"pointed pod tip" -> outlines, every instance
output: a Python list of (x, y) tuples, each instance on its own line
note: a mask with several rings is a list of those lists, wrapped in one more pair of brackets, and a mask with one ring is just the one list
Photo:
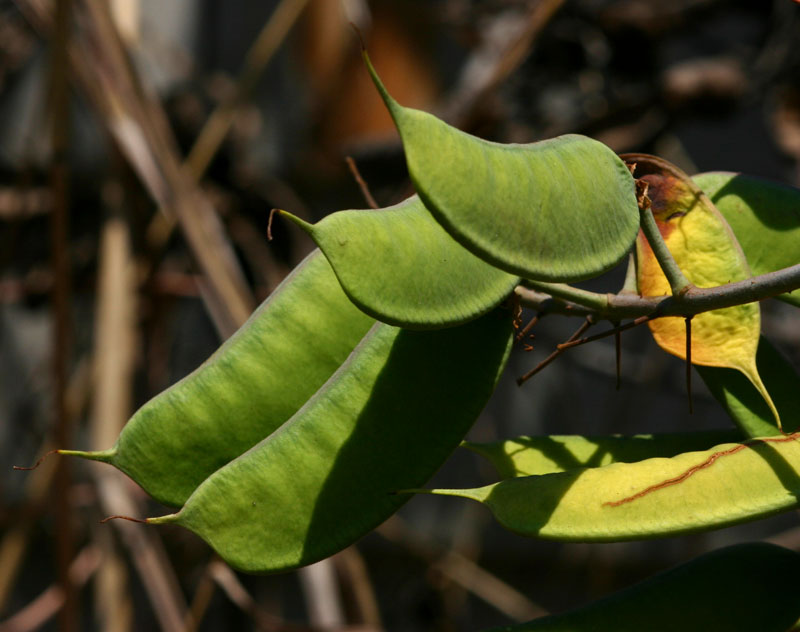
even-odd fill
[(99, 451), (85, 451), (61, 449), (54, 451), (58, 454), (68, 456), (74, 456), (89, 460), (93, 460), (108, 463), (112, 462), (117, 453), (116, 447), (111, 449)]
[(357, 25), (352, 21), (350, 21), (349, 24), (354, 31), (359, 41), (362, 52), (366, 51), (366, 47), (364, 39), (361, 31)]
[(389, 93), (379, 76), (372, 63), (368, 53), (362, 42), (362, 57), (368, 72), (375, 86), (391, 115), (394, 117), (400, 108), (400, 106)]
[(287, 211), (280, 209), (273, 209), (273, 214), (277, 212), (280, 216), (289, 220), (298, 226), (306, 232), (313, 235), (314, 229), (314, 225)]
[(148, 524), (173, 524), (179, 522), (179, 512), (177, 513), (169, 514), (161, 516), (147, 518), (145, 521)]
[(400, 495), (423, 494), (433, 494), (434, 490), (419, 488), (410, 488), (408, 489), (396, 490), (389, 493), (392, 495)]
[(435, 489), (419, 490), (429, 494), (464, 498), (480, 502), (485, 502), (492, 490), (498, 484), (494, 484), (476, 488), (452, 489)]

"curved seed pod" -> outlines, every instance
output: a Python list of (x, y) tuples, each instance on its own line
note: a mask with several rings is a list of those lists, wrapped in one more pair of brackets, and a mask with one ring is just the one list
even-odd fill
[(425, 482), (454, 449), (482, 410), (506, 361), (513, 337), (509, 316), (497, 310), (459, 327), (429, 331), (404, 330), (378, 323), (337, 372), (281, 429), (204, 481), (177, 514), (147, 520), (151, 523), (178, 523), (203, 537), (230, 565), (247, 572), (270, 573), (312, 563), (346, 547), (388, 518), (409, 496), (394, 494), (396, 489)]
[[(800, 263), (800, 189), (751, 176), (722, 172), (709, 172), (696, 175), (691, 178), (709, 197), (729, 223), (739, 242), (753, 273), (759, 275)], [(777, 297), (800, 308), (800, 289)]]
[(313, 226), (287, 213), (288, 217), (308, 232), (330, 261), (345, 291), (354, 303), (374, 318), (390, 324), (419, 329), (450, 326), (468, 321), (490, 310), (511, 293), (520, 278), (493, 267), (458, 244), (433, 218), (416, 195), (395, 206), (379, 210), (350, 210), (333, 213)]
[[(663, 159), (641, 154), (630, 154), (622, 156), (630, 163), (636, 163), (635, 175), (649, 185), (648, 194), (651, 200), (653, 215), (666, 244), (684, 275), (697, 287), (706, 288), (751, 278), (750, 269), (734, 235), (726, 221), (704, 193), (680, 170)], [(693, 317), (691, 325), (692, 363), (696, 365), (734, 368), (743, 373), (759, 391), (779, 424), (780, 417), (758, 372), (756, 356), (760, 332), (760, 307), (758, 303), (750, 303), (702, 313)], [(637, 266), (639, 290), (642, 296), (663, 296), (671, 294), (669, 284), (644, 235), (640, 234), (637, 243)], [(686, 359), (686, 326), (683, 318), (667, 317), (648, 322), (654, 338), (661, 348), (681, 358)]]
[(595, 276), (611, 268), (627, 254), (634, 242), (639, 224), (639, 214), (631, 174), (623, 162), (604, 144), (586, 137), (570, 135), (527, 145), (501, 144), (485, 141), (455, 129), (430, 114), (401, 106), (387, 93), (365, 53), (364, 58), (373, 80), (393, 118), (403, 142), (410, 176), (420, 197), (434, 216), (457, 241), (480, 257), (506, 271), (528, 278), (547, 281), (574, 281)]
[(728, 547), (714, 551), (573, 611), (535, 620), (528, 623), (493, 629), (492, 632), (591, 632), (604, 631), (625, 632), (683, 632), (732, 631), (787, 632), (800, 617), (800, 605), (796, 599), (788, 597), (800, 590), (800, 554), (775, 545), (764, 543), (748, 543)]
[(482, 488), (429, 490), (424, 493), (464, 497), (484, 503), (503, 526), (522, 535), (556, 540), (589, 542), (636, 540), (713, 529), (761, 518), (797, 507), (800, 501), (800, 436), (795, 434), (717, 446), (707, 451), (684, 453), (670, 459), (656, 458), (634, 463), (616, 463), (604, 467), (509, 479)]
[(254, 313), (249, 320), (202, 365), (189, 375), (142, 406), (127, 423), (114, 447), (102, 452), (60, 451), (69, 454), (110, 463), (126, 473), (158, 501), (168, 505), (181, 506), (198, 485), (212, 473), (254, 445), (281, 425), (323, 384), (346, 359), (374, 322), (354, 306), (343, 292), (325, 257), (318, 251), (306, 258)]
[(656, 457), (671, 457), (686, 451), (701, 450), (717, 444), (741, 439), (741, 433), (734, 430), (649, 435), (588, 437), (573, 435), (557, 435), (533, 437), (523, 436), (505, 440), (485, 443), (463, 442), (462, 446), (484, 457), (491, 462), (503, 479), (508, 478), (555, 473), (577, 468), (605, 466), (617, 462), (634, 462)]
[[(779, 435), (780, 431), (775, 423), (774, 415), (754, 385), (738, 371), (725, 368), (697, 366), (697, 370), (712, 394), (723, 406), (744, 434), (751, 437)], [(781, 416), (784, 431), (792, 432), (800, 428), (800, 376), (794, 366), (762, 335), (758, 347), (756, 361), (759, 373)]]

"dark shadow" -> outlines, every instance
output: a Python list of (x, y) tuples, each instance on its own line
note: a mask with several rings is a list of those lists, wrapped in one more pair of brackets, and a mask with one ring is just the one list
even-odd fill
[[(755, 452), (769, 465), (780, 481), (785, 490), (795, 498), (795, 502), (800, 501), (800, 475), (797, 471), (776, 448), (774, 444), (760, 441), (749, 447)], [(798, 438), (787, 438), (778, 437), (775, 439), (791, 441), (800, 441)]]
[[(486, 499), (486, 503), (499, 507), (504, 507), (502, 513), (495, 513), (495, 519), (509, 530), (516, 531), (527, 537), (537, 535), (543, 527), (547, 525), (553, 512), (559, 505), (563, 497), (584, 472), (585, 467), (558, 473), (509, 479), (497, 484)], [(525, 499), (524, 503), (520, 502), (521, 497)]]
[(369, 398), (356, 419), (341, 421), (349, 434), (333, 459), (329, 472), (321, 482), (304, 543), (303, 560), (307, 563), (334, 553), (357, 540), (391, 516), (413, 494), (395, 494), (397, 490), (422, 487), (458, 445), (485, 405), (494, 388), (495, 380), (501, 370), (511, 332), (508, 313), (495, 311), (460, 327), (430, 331), (400, 331), (393, 343), (389, 355), (377, 377), (365, 373), (364, 379), (374, 380)]
[(536, 630), (542, 632), (563, 630), (631, 632), (718, 631), (786, 632), (800, 616), (800, 602), (793, 597), (800, 588), (800, 554), (774, 545), (763, 543), (745, 543), (716, 550), (572, 611), (535, 620), (526, 625), (496, 628), (489, 632)]
[[(656, 457), (671, 457), (684, 452), (705, 450), (719, 444), (743, 440), (742, 433), (737, 429), (648, 435), (581, 437), (583, 450), (587, 444), (594, 444), (594, 450), (588, 458), (578, 456), (569, 447), (569, 438), (555, 436), (529, 437), (523, 436), (513, 438), (514, 442), (520, 445), (519, 451), (528, 449), (534, 450), (555, 464), (557, 469), (564, 470), (586, 467), (598, 467), (611, 462), (634, 462)], [(514, 461), (515, 452), (507, 453), (497, 449), (491, 449), (492, 444), (488, 444), (485, 451), (480, 444), (467, 444), (467, 448), (490, 459), (503, 477), (508, 478), (515, 476), (536, 475), (550, 473), (542, 471), (521, 471)]]

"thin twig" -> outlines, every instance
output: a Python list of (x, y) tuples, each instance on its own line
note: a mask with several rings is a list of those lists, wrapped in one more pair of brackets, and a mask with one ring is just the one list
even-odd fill
[[(643, 297), (636, 294), (624, 293), (613, 295), (600, 294), (578, 289), (567, 298), (564, 284), (549, 284), (557, 287), (558, 297), (566, 297), (567, 305), (570, 301), (576, 305), (570, 309), (554, 304), (552, 310), (562, 314), (577, 313), (582, 316), (590, 314), (598, 319), (619, 320), (644, 316), (658, 317), (673, 316), (684, 317), (696, 315), (705, 312), (763, 300), (800, 288), (800, 263), (789, 267), (740, 281), (709, 288), (700, 288), (693, 286), (682, 294), (664, 297)], [(534, 292), (519, 285), (515, 291), (520, 297), (523, 306), (538, 309), (551, 297), (546, 283), (524, 281), (539, 290)]]
[(461, 128), (470, 126), (475, 113), (479, 111), (487, 99), (514, 71), (526, 58), (538, 35), (562, 6), (566, 0), (542, 0), (532, 5), (526, 16), (514, 21), (514, 32), (509, 34), (509, 28), (504, 28), (493, 37), (487, 37), (483, 46), (467, 63), (449, 104), (445, 109), (445, 118)]
[(673, 295), (680, 296), (693, 286), (683, 273), (669, 250), (657, 225), (651, 209), (648, 205), (646, 208), (642, 208), (640, 213), (641, 219), (640, 225), (657, 261), (669, 283)]
[(309, 0), (283, 0), (272, 13), (247, 53), (243, 67), (238, 76), (232, 93), (218, 105), (207, 120), (191, 149), (185, 164), (190, 170), (196, 180), (200, 180), (234, 122), (239, 106), (252, 92), (270, 61), (283, 42), (305, 7)]
[(277, 616), (264, 610), (247, 591), (233, 571), (222, 560), (213, 560), (209, 564), (209, 572), (214, 581), (231, 601), (250, 617), (257, 628), (266, 632), (313, 632), (316, 628), (288, 623)]
[(558, 345), (559, 350), (564, 351), (573, 347), (578, 346), (596, 341), (635, 327), (640, 325), (654, 318), (650, 316), (643, 316), (623, 325), (618, 326), (604, 332), (591, 336), (579, 339), (572, 339)]
[[(309, 0), (283, 0), (274, 10), (246, 54), (245, 61), (231, 93), (218, 104), (207, 119), (194, 142), (184, 163), (184, 168), (196, 184), (202, 179), (234, 122), (238, 111), (242, 104), (254, 90), (260, 78), (274, 55), (286, 38)], [(159, 213), (153, 218), (147, 232), (151, 248), (158, 251), (165, 246), (176, 224), (175, 217), (165, 213)]]
[[(616, 390), (619, 391), (621, 387), (621, 331), (615, 331), (615, 358), (616, 380)], [(614, 322), (612, 323), (615, 327), (619, 327), (619, 322)]]
[(521, 386), (525, 382), (554, 361), (567, 347), (565, 345), (579, 338), (590, 327), (595, 323), (590, 317), (587, 317), (584, 322), (572, 335), (564, 344), (559, 345), (548, 357), (541, 361), (538, 365), (522, 376), (517, 379), (517, 384)]
[(360, 189), (363, 197), (371, 209), (378, 209), (379, 206), (371, 193), (366, 181), (362, 178), (354, 159), (350, 156), (346, 156), (345, 159), (349, 169)]
[[(71, 0), (58, 0), (55, 4), (55, 28), (52, 42), (49, 85), (52, 110), (51, 144), (52, 150), (51, 179), (53, 206), (51, 235), (52, 261), (55, 279), (53, 290), (53, 356), (55, 427), (54, 439), (56, 444), (62, 446), (71, 444), (72, 422), (66, 410), (66, 395), (71, 322), (70, 313), (71, 291), (69, 253), (69, 173), (67, 159), (69, 140), (69, 83), (68, 50), (72, 20)], [(55, 485), (56, 555), (58, 578), (64, 602), (59, 612), (59, 627), (62, 632), (77, 630), (79, 619), (79, 604), (70, 578), (69, 567), (74, 554), (74, 537), (69, 499), (69, 489), (71, 485), (71, 465), (63, 458), (57, 463), (58, 472), (55, 479)]]
[(689, 410), (689, 414), (693, 414), (692, 389), (692, 330), (691, 328), (692, 316), (685, 318), (686, 340), (686, 347), (685, 351), (686, 359), (686, 384)]
[[(18, 520), (6, 530), (0, 543), (0, 611), (2, 611), (15, 584), (15, 580), (23, 563), (30, 538), (36, 532), (32, 527), (37, 517), (42, 513), (57, 470), (56, 461), (46, 463), (26, 477), (25, 488), (26, 503), (21, 510)], [(91, 385), (90, 380), (91, 374), (89, 362), (85, 358), (81, 358), (71, 376), (66, 395), (66, 407), (69, 418), (74, 419), (79, 418), (86, 406)]]
[[(132, 406), (133, 373), (136, 359), (135, 346), (135, 309), (134, 264), (128, 225), (124, 218), (125, 198), (119, 182), (113, 181), (104, 186), (103, 195), (107, 216), (101, 232), (98, 262), (97, 301), (95, 324), (95, 342), (93, 351), (95, 379), (89, 431), (91, 449), (102, 450), (114, 444), (131, 412)], [(110, 530), (97, 529), (98, 545), (104, 559), (95, 584), (97, 592), (103, 596), (94, 602), (100, 626), (104, 629), (118, 629), (116, 622), (129, 622), (131, 608), (127, 577), (129, 567), (122, 562), (117, 541)], [(88, 466), (98, 481), (107, 475), (120, 476), (100, 463)]]
[(523, 286), (529, 287), (565, 301), (573, 302), (589, 308), (598, 312), (602, 312), (608, 308), (610, 296), (606, 294), (602, 294), (574, 287), (564, 283), (553, 283), (524, 279), (522, 282)]
[(518, 333), (516, 336), (516, 341), (518, 342), (522, 340), (540, 320), (541, 314), (537, 313)]
[(215, 589), (215, 583), (211, 575), (209, 564), (205, 569), (201, 576), (189, 609), (186, 615), (185, 624), (183, 632), (195, 632), (198, 628), (211, 602)]
[(343, 550), (332, 558), (340, 576), (347, 578), (348, 582), (343, 582), (352, 592), (352, 600), (357, 610), (360, 622), (372, 629), (379, 630), (383, 629), (378, 601), (364, 559), (356, 546), (352, 545)]
[[(69, 58), (74, 74), (124, 155), (160, 208), (176, 216), (198, 265), (206, 276), (211, 290), (202, 296), (222, 337), (227, 338), (251, 313), (255, 304), (242, 271), (217, 215), (206, 197), (192, 181), (180, 163), (177, 145), (160, 103), (144, 89), (111, 17), (108, 3), (103, 0), (87, 0), (81, 4), (82, 37), (70, 41)], [(48, 36), (52, 33), (54, 20), (49, 4), (41, 0), (17, 0), (17, 4), (37, 30)], [(92, 59), (93, 63), (87, 64), (85, 59)]]
[[(0, 632), (33, 632), (41, 627), (65, 606), (65, 596), (59, 584), (55, 584), (50, 586), (24, 607), (8, 619), (0, 623)], [(76, 587), (82, 587), (98, 568), (102, 555), (91, 545), (83, 549), (69, 565), (69, 571), (72, 584)]]
[(505, 582), (468, 558), (452, 550), (448, 550), (429, 539), (411, 530), (399, 516), (395, 515), (380, 526), (376, 532), (388, 540), (400, 544), (414, 554), (428, 561), (451, 581), (460, 586), (510, 618), (517, 621), (527, 621), (547, 614), (547, 611)]

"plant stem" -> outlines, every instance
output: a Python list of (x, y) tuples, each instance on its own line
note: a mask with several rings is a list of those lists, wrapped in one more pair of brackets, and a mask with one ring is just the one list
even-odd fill
[(651, 209), (647, 206), (640, 209), (640, 225), (655, 256), (670, 285), (673, 296), (678, 296), (691, 289), (692, 285), (677, 265), (663, 238), (657, 225)]
[(615, 320), (645, 316), (657, 317), (670, 316), (688, 317), (704, 312), (762, 300), (800, 288), (800, 263), (793, 266), (740, 281), (710, 288), (698, 288), (692, 285), (682, 293), (667, 297), (645, 297), (625, 292), (614, 295), (602, 295), (559, 284), (551, 284), (525, 281), (526, 285), (534, 286), (538, 292), (521, 286), (516, 289), (522, 305), (542, 311), (544, 303), (549, 305), (547, 311), (584, 316), (589, 312), (602, 319)]
[(522, 280), (523, 285), (540, 291), (557, 298), (576, 303), (602, 313), (608, 308), (609, 298), (608, 294), (601, 294), (578, 288), (562, 283), (552, 283), (529, 280)]
[(638, 294), (637, 270), (637, 264), (635, 251), (632, 251), (629, 255), (623, 287), (621, 288), (620, 293)]

